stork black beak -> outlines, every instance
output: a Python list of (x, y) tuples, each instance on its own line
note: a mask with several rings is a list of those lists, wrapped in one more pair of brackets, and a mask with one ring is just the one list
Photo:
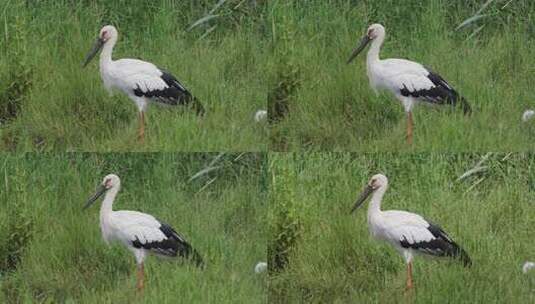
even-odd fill
[(368, 185), (367, 185), (362, 192), (355, 202), (350, 212), (351, 213), (352, 213), (364, 203), (365, 201), (374, 190), (372, 186)]
[(105, 40), (104, 40), (99, 37), (95, 42), (91, 50), (87, 55), (84, 64), (83, 62), (83, 67), (86, 67), (87, 65), (94, 57), (100, 50), (103, 46), (105, 42)]
[(365, 35), (361, 40), (357, 47), (354, 49), (352, 53), (347, 62), (347, 64), (351, 63), (354, 59), (367, 45), (371, 40), (368, 36), (369, 35)]
[(91, 206), (94, 202), (104, 194), (107, 190), (107, 188), (103, 185), (102, 184), (98, 186), (95, 193), (87, 202), (84, 206), (83, 209), (84, 210)]

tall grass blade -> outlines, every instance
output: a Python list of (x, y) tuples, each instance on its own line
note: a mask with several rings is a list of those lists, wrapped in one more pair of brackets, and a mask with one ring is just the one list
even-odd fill
[(494, 0), (488, 0), (487, 2), (483, 4), (479, 10), (477, 11), (475, 15), (478, 15), (482, 13)]
[(467, 26), (476, 21), (488, 16), (489, 15), (485, 15), (487, 14), (479, 15), (477, 14), (463, 21), (455, 30), (459, 30)]
[(211, 27), (203, 33), (204, 34), (200, 36), (197, 40), (201, 40), (208, 36), (211, 33), (216, 29), (217, 25), (215, 25)]
[(219, 17), (219, 15), (212, 15), (210, 14), (205, 16), (200, 19), (199, 19), (190, 26), (187, 30), (187, 31), (191, 31), (192, 30), (196, 27), (207, 22), (211, 20)]
[(221, 0), (210, 10), (209, 14), (214, 14), (216, 10), (217, 11), (226, 1), (227, 0)]
[(216, 166), (214, 167), (209, 167), (205, 168), (198, 172), (194, 175), (188, 180), (190, 182), (206, 174), (216, 170), (222, 167), (223, 166)]
[(485, 26), (486, 25), (483, 25), (479, 27), (470, 34), (465, 40), (466, 41), (470, 40), (471, 39), (477, 35)]

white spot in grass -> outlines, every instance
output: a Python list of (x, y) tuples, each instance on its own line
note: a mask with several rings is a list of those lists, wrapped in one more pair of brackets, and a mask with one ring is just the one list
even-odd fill
[(535, 114), (535, 111), (533, 110), (527, 110), (523, 113), (522, 117), (522, 121), (525, 122), (530, 121), (528, 120), (532, 119)]
[(255, 121), (259, 123), (267, 118), (267, 111), (265, 110), (260, 110), (255, 113)]
[(533, 262), (528, 262), (530, 261), (526, 262), (525, 263), (522, 268), (523, 273), (527, 273), (529, 270), (534, 269), (535, 269), (535, 263)]
[(257, 274), (265, 272), (267, 270), (268, 264), (265, 262), (259, 262), (255, 267), (255, 273), (257, 273)]

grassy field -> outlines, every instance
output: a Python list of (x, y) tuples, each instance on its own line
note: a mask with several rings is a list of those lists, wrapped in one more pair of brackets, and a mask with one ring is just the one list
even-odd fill
[[(445, 155), (441, 154), (372, 154), (328, 153), (282, 154), (270, 154), (269, 163), (272, 195), (268, 217), (269, 236), (268, 251), (270, 265), (269, 294), (270, 303), (533, 303), (535, 299), (535, 273), (522, 274), (521, 267), (526, 260), (535, 260), (535, 242), (533, 242), (535, 197), (535, 156), (531, 154), (493, 154), (483, 164), (487, 170), (457, 182), (458, 177), (478, 163), (482, 155), (472, 154)], [(414, 275), (416, 289), (411, 293), (405, 293), (406, 268), (402, 259), (394, 249), (370, 238), (367, 227), (365, 207), (349, 215), (353, 202), (371, 176), (380, 171), (390, 178), (382, 209), (407, 210), (421, 214), (442, 226), (470, 255), (473, 261), (471, 269), (447, 260), (428, 260), (416, 257)]]
[[(494, 0), (481, 12), (486, 15), (458, 31), (454, 29), (478, 11), (484, 1), (408, 0), (400, 4), (396, 1), (334, 1), (262, 0), (139, 1), (134, 5), (127, 1), (35, 1), (9, 0), (0, 5), (0, 149), (13, 151), (50, 150), (71, 151), (258, 151), (270, 148), (276, 151), (316, 150), (359, 151), (472, 151), (477, 150), (524, 151), (535, 146), (534, 123), (521, 124), (520, 117), (526, 109), (534, 107), (535, 97), (531, 85), (535, 72), (535, 2), (527, 0)], [(136, 143), (137, 111), (128, 98), (120, 94), (109, 98), (101, 83), (96, 62), (82, 70), (81, 62), (103, 24), (115, 24), (121, 33), (114, 58), (133, 57), (151, 61), (173, 72), (208, 107), (208, 115), (202, 120), (187, 111), (150, 109), (148, 116), (148, 138), (144, 146)], [(350, 52), (369, 24), (379, 22), (385, 25), (387, 32), (382, 58), (397, 57), (412, 59), (431, 67), (442, 75), (469, 100), (475, 111), (469, 118), (456, 111), (418, 107), (415, 111), (415, 144), (409, 148), (405, 143), (405, 118), (400, 104), (385, 92), (376, 97), (369, 87), (365, 71), (365, 53), (349, 66), (345, 64)], [(271, 126), (254, 123), (253, 114), (269, 105)]]
[[(534, 123), (521, 124), (522, 112), (535, 106), (535, 95), (532, 87), (535, 74), (535, 2), (527, 0), (509, 1), (492, 1), (482, 13), (488, 15), (459, 30), (454, 30), (462, 22), (475, 14), (485, 1), (481, 0), (460, 1), (432, 0), (386, 1), (300, 1), (270, 1), (269, 17), (273, 23), (273, 38), (276, 42), (275, 56), (281, 67), (280, 74), (284, 76), (283, 94), (274, 95), (269, 108), (273, 109), (277, 103), (288, 109), (286, 117), (273, 125), (270, 135), (271, 150), (280, 151), (432, 151), (524, 151), (535, 146)], [(405, 117), (401, 105), (386, 92), (376, 96), (370, 88), (366, 74), (365, 53), (361, 54), (351, 65), (346, 64), (349, 55), (370, 24), (379, 22), (385, 26), (387, 34), (381, 58), (404, 58), (420, 62), (440, 73), (471, 103), (474, 111), (472, 117), (463, 117), (462, 112), (418, 106), (415, 111), (415, 143), (410, 149), (405, 142)], [(484, 27), (474, 34), (480, 26)]]
[[(189, 26), (206, 15), (213, 8), (216, 1), (96, 1), (37, 1), (7, 0), (0, 3), (0, 149), (15, 151), (259, 151), (267, 149), (267, 125), (254, 123), (254, 113), (260, 109), (266, 109), (267, 75), (263, 71), (269, 56), (266, 39), (262, 39), (262, 7), (258, 4), (236, 6), (241, 1), (229, 1), (213, 12), (219, 16), (188, 31)], [(159, 109), (156, 105), (149, 109), (147, 119), (148, 126), (146, 143), (142, 146), (136, 141), (137, 109), (129, 99), (120, 92), (111, 98), (103, 87), (98, 70), (98, 60), (82, 70), (82, 63), (101, 27), (111, 23), (119, 29), (119, 40), (113, 58), (139, 58), (149, 61), (172, 72), (207, 108), (207, 115), (201, 120), (191, 111)]]
[[(260, 154), (223, 155), (211, 154), (46, 154), (0, 155), (1, 182), (0, 201), (0, 303), (267, 303), (267, 278), (265, 274), (255, 274), (253, 268), (257, 262), (266, 260), (267, 174), (265, 169), (266, 159)], [(101, 237), (97, 205), (85, 211), (81, 210), (84, 203), (108, 172), (115, 172), (122, 177), (122, 188), (115, 205), (116, 210), (138, 210), (153, 214), (177, 228), (204, 257), (207, 268), (200, 270), (186, 263), (159, 260), (155, 257), (149, 257), (146, 264), (147, 281), (143, 298), (135, 293), (135, 262), (132, 254), (120, 245), (106, 246)]]

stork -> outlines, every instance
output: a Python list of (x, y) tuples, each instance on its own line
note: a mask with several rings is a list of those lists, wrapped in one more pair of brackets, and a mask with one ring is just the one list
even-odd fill
[(412, 110), (414, 105), (418, 102), (423, 101), (432, 104), (440, 105), (449, 104), (454, 106), (459, 102), (465, 114), (471, 113), (471, 108), (468, 102), (451, 86), (441, 76), (430, 69), (416, 62), (403, 59), (387, 59), (381, 60), (379, 57), (379, 52), (385, 38), (385, 28), (380, 24), (373, 24), (368, 28), (367, 32), (353, 51), (347, 62), (349, 64), (371, 41), (371, 46), (367, 54), (367, 74), (369, 79), (370, 85), (377, 95), (379, 89), (390, 91), (402, 103), (407, 117), (407, 142), (412, 145), (413, 137), (413, 125)]
[(471, 266), (471, 260), (465, 250), (455, 243), (441, 227), (425, 219), (420, 215), (404, 211), (391, 210), (387, 211), (381, 211), (381, 202), (388, 186), (388, 178), (380, 173), (372, 177), (354, 204), (351, 213), (352, 213), (365, 202), (368, 196), (372, 195), (371, 202), (368, 208), (368, 227), (372, 236), (379, 240), (385, 241), (393, 246), (403, 257), (407, 265), (407, 275), (406, 288), (408, 290), (413, 288), (412, 272), (412, 262), (414, 254), (420, 254), (438, 257), (450, 257), (458, 259), (466, 266)]
[(113, 173), (104, 177), (103, 181), (98, 187), (95, 194), (89, 199), (84, 207), (85, 210), (92, 205), (97, 199), (104, 195), (100, 211), (100, 226), (103, 239), (108, 244), (113, 241), (118, 241), (128, 248), (134, 254), (137, 265), (137, 282), (136, 287), (140, 292), (144, 287), (144, 261), (149, 254), (154, 254), (163, 257), (175, 257), (180, 256), (191, 260), (199, 267), (203, 267), (203, 261), (199, 253), (179, 234), (169, 225), (156, 219), (151, 215), (134, 211), (113, 211), (112, 206), (116, 196), (120, 189), (120, 180), (118, 176)]
[(93, 47), (87, 56), (83, 66), (87, 66), (92, 59), (102, 49), (100, 56), (100, 72), (103, 83), (105, 87), (111, 95), (114, 89), (120, 90), (128, 96), (137, 106), (139, 113), (139, 120), (138, 139), (143, 142), (144, 136), (145, 116), (144, 114), (149, 103), (154, 102), (161, 105), (173, 106), (182, 105), (191, 105), (196, 111), (198, 115), (202, 116), (205, 111), (202, 105), (173, 75), (166, 71), (157, 67), (151, 63), (135, 59), (128, 59), (112, 60), (112, 52), (118, 38), (118, 34), (117, 30), (114, 26), (108, 25), (102, 28), (96, 41)]

